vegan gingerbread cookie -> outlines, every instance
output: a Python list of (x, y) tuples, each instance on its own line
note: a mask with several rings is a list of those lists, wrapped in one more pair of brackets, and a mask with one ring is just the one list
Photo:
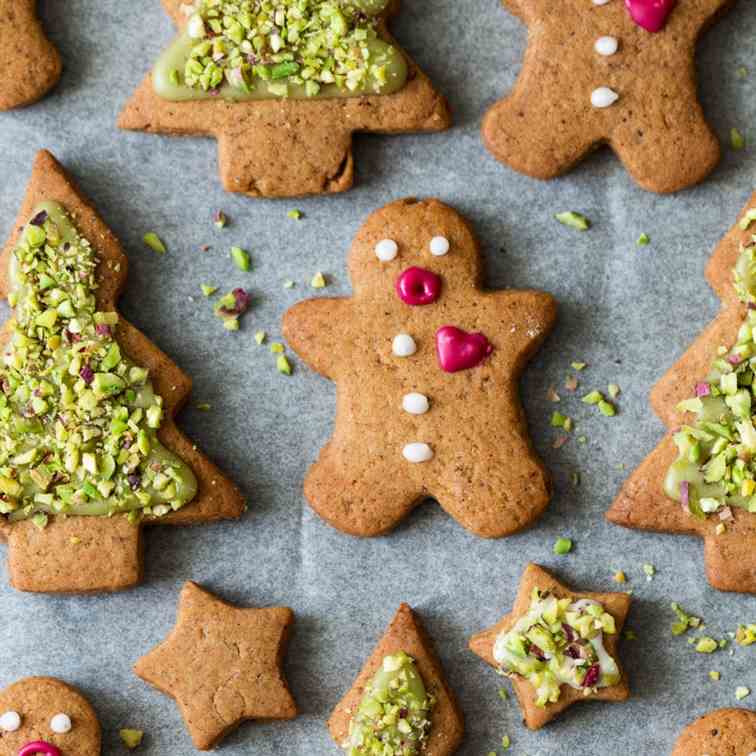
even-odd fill
[(706, 120), (697, 98), (694, 56), (697, 39), (733, 0), (570, 0), (557, 4), (542, 0), (503, 0), (505, 7), (523, 21), (529, 28), (528, 48), (521, 73), (511, 94), (488, 110), (482, 129), (484, 143), (497, 159), (523, 174), (546, 180), (566, 172), (598, 146), (608, 143), (639, 186), (654, 192), (673, 192), (697, 183), (712, 171), (721, 155), (718, 140)]
[(432, 645), (417, 616), (407, 604), (402, 604), (351, 688), (337, 705), (327, 724), (334, 740), (350, 756), (368, 756), (372, 754), (422, 754), (426, 756), (449, 756), (456, 751), (463, 737), (463, 717), (452, 692), (445, 680), (441, 666)]
[(629, 697), (629, 688), (617, 656), (618, 641), (630, 607), (630, 596), (625, 593), (575, 593), (537, 565), (530, 563), (523, 574), (512, 611), (491, 628), (473, 636), (469, 644), (471, 650), (500, 672), (510, 678), (528, 729), (539, 729), (576, 702), (587, 700), (623, 701)]
[(738, 221), (716, 249), (706, 268), (706, 279), (723, 302), (721, 312), (683, 356), (654, 387), (650, 395), (651, 406), (670, 431), (627, 481), (606, 516), (613, 523), (638, 529), (695, 535), (704, 539), (706, 570), (709, 582), (720, 590), (756, 593), (756, 430), (753, 423), (753, 372), (756, 359), (756, 197), (755, 193)]
[(116, 311), (116, 302), (126, 282), (128, 261), (118, 241), (51, 154), (42, 152), (37, 155), (30, 183), (14, 231), (0, 258), (0, 295), (7, 297), (14, 313), (0, 336), (1, 349), (0, 380), (0, 535), (8, 544), (8, 568), (12, 585), (20, 590), (44, 592), (81, 592), (123, 589), (139, 582), (142, 574), (141, 527), (150, 523), (187, 524), (239, 517), (244, 507), (240, 492), (177, 428), (173, 419), (190, 392), (191, 380)]
[(137, 662), (133, 670), (145, 681), (176, 700), (196, 748), (208, 751), (246, 719), (292, 719), (298, 712), (283, 675), (282, 665), (294, 613), (287, 607), (238, 608), (223, 601), (189, 581), (182, 589), (176, 625), (166, 640)]
[(0, 111), (28, 105), (42, 98), (59, 80), (62, 68), (59, 53), (46, 36), (36, 13), (37, 0), (0, 0), (0, 69), (3, 73), (0, 83)]
[(533, 522), (547, 506), (551, 489), (548, 475), (531, 446), (517, 392), (518, 376), (554, 324), (556, 307), (551, 295), (536, 291), (484, 291), (480, 289), (481, 263), (478, 244), (469, 225), (457, 212), (436, 200), (395, 202), (372, 214), (354, 239), (348, 263), (354, 294), (352, 298), (309, 300), (292, 307), (283, 318), (283, 330), (291, 346), (308, 364), (337, 384), (337, 410), (334, 434), (306, 476), (305, 496), (316, 511), (333, 526), (351, 535), (374, 536), (390, 531), (421, 501), (431, 496), (466, 529), (486, 538), (512, 534)]
[(178, 38), (159, 60), (120, 115), (119, 127), (156, 133), (213, 136), (218, 140), (220, 176), (225, 189), (254, 196), (287, 196), (345, 191), (353, 182), (352, 134), (361, 131), (397, 133), (444, 130), (451, 122), (446, 104), (429, 80), (388, 35), (387, 20), (398, 11), (399, 0), (349, 0), (337, 3), (327, 0), (283, 0), (272, 6), (259, 0), (231, 3), (224, 0), (163, 0), (163, 5), (180, 29)]
[(48, 677), (31, 677), (19, 681), (0, 691), (0, 756), (98, 756), (101, 752), (101, 730), (96, 713), (79, 691), (62, 681)]
[(677, 741), (672, 752), (672, 756), (700, 756), (704, 754), (738, 756), (753, 756), (756, 752), (756, 712), (744, 709), (729, 708), (712, 711), (696, 720), (685, 729)]

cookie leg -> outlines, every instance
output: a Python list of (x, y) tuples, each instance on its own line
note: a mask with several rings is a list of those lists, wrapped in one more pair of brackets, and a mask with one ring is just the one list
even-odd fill
[(709, 583), (719, 590), (726, 591), (756, 593), (756, 553), (749, 545), (748, 538), (741, 532), (737, 532), (733, 530), (717, 536), (708, 536), (705, 540), (705, 556), (706, 572)]
[(350, 132), (336, 129), (324, 133), (322, 126), (262, 119), (252, 124), (246, 122), (244, 130), (234, 133), (223, 133), (218, 136), (220, 177), (226, 191), (242, 193), (257, 197), (284, 197), (345, 191), (352, 186), (354, 170)]

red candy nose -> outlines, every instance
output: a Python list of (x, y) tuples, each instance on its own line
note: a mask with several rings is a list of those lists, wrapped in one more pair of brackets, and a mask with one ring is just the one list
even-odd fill
[(439, 276), (432, 272), (418, 267), (411, 267), (404, 271), (397, 280), (396, 285), (397, 294), (404, 303), (414, 306), (432, 304), (439, 298), (442, 284)]
[(482, 363), (493, 351), (493, 346), (482, 333), (468, 333), (453, 326), (444, 326), (437, 331), (436, 342), (438, 361), (443, 371), (451, 373), (475, 367)]
[(629, 11), (632, 18), (638, 25), (650, 32), (659, 32), (664, 26), (669, 15), (675, 7), (676, 0), (625, 0), (626, 7)]
[(27, 744), (18, 752), (18, 756), (34, 756), (40, 754), (44, 756), (62, 756), (60, 750), (55, 746), (43, 741), (35, 741)]

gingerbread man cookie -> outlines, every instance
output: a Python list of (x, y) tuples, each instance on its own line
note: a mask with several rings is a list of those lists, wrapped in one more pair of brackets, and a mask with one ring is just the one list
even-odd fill
[(0, 335), (0, 538), (8, 541), (8, 562), (11, 584), (19, 590), (46, 592), (82, 592), (124, 589), (141, 581), (141, 526), (147, 523), (187, 524), (239, 517), (245, 507), (238, 489), (176, 428), (173, 418), (188, 397), (192, 382), (161, 351), (118, 314), (115, 304), (126, 282), (128, 261), (118, 241), (49, 152), (40, 152), (11, 238), (0, 257), (0, 295), (7, 297), (15, 312)]
[(630, 595), (623, 593), (575, 593), (537, 565), (530, 563), (523, 574), (512, 611), (491, 628), (473, 636), (469, 644), (471, 650), (489, 664), (510, 678), (528, 728), (535, 730), (545, 725), (574, 703), (585, 700), (623, 701), (629, 697), (628, 683), (617, 658), (617, 644), (630, 607)]
[(706, 754), (713, 756), (756, 756), (756, 712), (749, 710), (732, 708), (715, 710), (701, 717), (686, 727), (674, 746), (671, 756), (699, 756)]
[(48, 677), (31, 677), (19, 681), (0, 691), (0, 756), (98, 756), (101, 752), (101, 730), (95, 711), (85, 698), (73, 687), (59, 680)]
[(0, 69), (3, 73), (0, 83), (0, 111), (28, 105), (42, 98), (59, 80), (62, 68), (59, 53), (46, 36), (36, 13), (37, 0), (0, 0)]
[(347, 0), (337, 3), (327, 0), (280, 0), (272, 6), (259, 0), (230, 3), (223, 0), (163, 0), (163, 5), (180, 29), (180, 36), (141, 85), (118, 119), (120, 128), (158, 133), (215, 136), (219, 142), (220, 177), (227, 191), (270, 197), (340, 192), (351, 187), (353, 180), (352, 134), (359, 131), (398, 133), (444, 130), (451, 124), (447, 105), (418, 67), (403, 53), (387, 32), (387, 19), (399, 10), (399, 0)]
[(253, 719), (291, 719), (297, 715), (297, 709), (283, 676), (282, 665), (293, 615), (289, 608), (238, 608), (223, 601), (189, 581), (182, 589), (176, 624), (170, 636), (148, 654), (137, 661), (134, 670), (139, 677), (176, 700), (196, 748), (210, 750), (243, 721)]
[(613, 523), (638, 529), (695, 535), (704, 539), (707, 578), (714, 587), (727, 591), (756, 592), (756, 467), (753, 454), (756, 449), (756, 434), (752, 419), (752, 373), (756, 347), (753, 338), (756, 328), (754, 275), (756, 255), (756, 193), (740, 217), (739, 221), (717, 247), (707, 266), (706, 279), (723, 302), (721, 312), (683, 356), (654, 387), (650, 395), (651, 406), (670, 431), (626, 482), (606, 516)]
[(556, 4), (547, 0), (503, 0), (505, 6), (529, 27), (529, 43), (523, 67), (512, 94), (489, 110), (481, 128), (485, 144), (497, 159), (523, 174), (546, 180), (566, 172), (596, 147), (608, 143), (637, 183), (647, 190), (663, 193), (676, 191), (702, 181), (719, 161), (720, 147), (697, 99), (694, 57), (697, 38), (732, 1), (726, 0), (567, 0)]
[(315, 510), (332, 525), (347, 533), (370, 537), (390, 531), (422, 500), (432, 496), (464, 527), (485, 538), (512, 534), (533, 522), (544, 511), (550, 496), (550, 479), (531, 447), (517, 393), (517, 378), (554, 323), (556, 307), (551, 295), (535, 291), (484, 292), (480, 289), (481, 259), (471, 228), (457, 212), (436, 200), (405, 199), (389, 205), (370, 216), (353, 243), (348, 263), (355, 296), (350, 299), (318, 299), (300, 303), (285, 313), (284, 334), (295, 351), (316, 370), (337, 383), (337, 413), (334, 434), (305, 479), (305, 495)]

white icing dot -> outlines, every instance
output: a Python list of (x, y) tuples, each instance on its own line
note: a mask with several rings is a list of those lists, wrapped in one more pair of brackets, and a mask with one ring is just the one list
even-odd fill
[(431, 448), (428, 444), (420, 442), (415, 442), (406, 445), (403, 450), (403, 455), (406, 460), (412, 463), (420, 463), (430, 461), (433, 457), (433, 452)]
[(58, 713), (51, 718), (50, 727), (53, 732), (57, 734), (64, 734), (70, 732), (72, 728), (72, 722), (69, 716), (64, 713)]
[(375, 253), (378, 259), (383, 262), (389, 262), (396, 258), (398, 251), (398, 245), (394, 240), (384, 239), (377, 243), (375, 247)]
[(402, 405), (403, 409), (410, 414), (417, 415), (425, 414), (429, 409), (429, 401), (427, 397), (420, 393), (413, 392), (405, 395), (403, 398)]
[(205, 28), (203, 20), (200, 14), (196, 12), (190, 19), (187, 26), (187, 32), (189, 37), (193, 39), (202, 39), (205, 35)]
[(7, 711), (0, 716), (0, 729), (7, 732), (15, 732), (21, 727), (21, 716), (15, 711)]
[(437, 236), (430, 240), (429, 248), (432, 255), (435, 256), (444, 256), (449, 252), (450, 246), (449, 240), (445, 237), (441, 236)]
[(608, 87), (599, 87), (592, 92), (591, 97), (591, 104), (597, 108), (606, 108), (612, 105), (619, 99), (619, 95)]
[(617, 52), (619, 44), (618, 39), (612, 36), (602, 36), (597, 39), (594, 46), (597, 53), (603, 56), (612, 56)]
[(413, 355), (417, 350), (417, 346), (415, 340), (409, 334), (399, 334), (393, 338), (392, 349), (394, 355), (400, 357), (407, 357)]

